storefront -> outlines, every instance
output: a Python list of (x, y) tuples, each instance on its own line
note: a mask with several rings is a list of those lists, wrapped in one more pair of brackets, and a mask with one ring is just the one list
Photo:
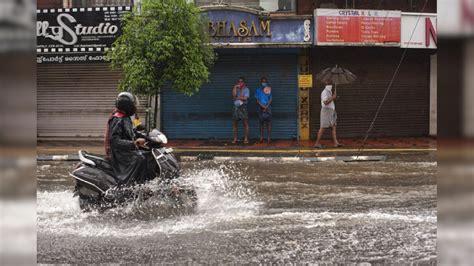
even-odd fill
[[(267, 14), (250, 9), (234, 7), (210, 7), (206, 12), (209, 18), (209, 32), (218, 55), (218, 59), (212, 69), (209, 82), (203, 85), (197, 94), (190, 97), (180, 94), (169, 88), (164, 90), (161, 95), (161, 128), (170, 138), (189, 139), (229, 139), (232, 135), (232, 117), (233, 103), (231, 94), (233, 88), (240, 76), (245, 77), (251, 95), (248, 106), (250, 130), (250, 138), (259, 138), (259, 127), (256, 102), (254, 94), (262, 76), (267, 77), (273, 93), (273, 114), (272, 135), (273, 139), (298, 139), (298, 58), (304, 47), (310, 47), (312, 42), (310, 27), (312, 20), (299, 17), (289, 18), (274, 18)], [(239, 131), (242, 136), (243, 129), (241, 124)]]
[[(165, 88), (160, 96), (160, 127), (171, 138), (228, 138), (232, 133), (232, 109), (231, 88), (240, 76), (245, 77), (252, 96), (249, 102), (250, 131), (252, 139), (257, 136), (258, 128), (256, 103), (253, 96), (262, 76), (266, 76), (273, 89), (274, 122), (273, 127), (273, 137), (284, 139), (294, 139), (298, 137), (298, 58), (302, 48), (308, 48), (312, 45), (311, 16), (278, 17), (274, 18), (268, 13), (242, 7), (207, 7), (206, 12), (210, 19), (209, 30), (218, 59), (211, 71), (210, 81), (202, 86), (199, 93), (191, 97), (182, 95), (169, 88)], [(37, 31), (38, 137), (102, 137), (108, 115), (113, 107), (118, 85), (121, 75), (120, 71), (112, 71), (109, 64), (105, 61), (104, 53), (121, 33), (119, 20), (122, 15), (130, 11), (131, 7), (102, 7), (96, 8), (45, 9), (37, 11)], [(142, 98), (139, 114), (144, 117), (148, 101)]]
[[(162, 128), (164, 132), (173, 138), (196, 138), (200, 139), (215, 138), (221, 139), (228, 138), (232, 133), (232, 115), (233, 103), (231, 94), (233, 87), (240, 76), (245, 77), (251, 95), (248, 106), (250, 131), (250, 138), (257, 138), (259, 134), (257, 108), (254, 96), (256, 88), (260, 83), (261, 76), (267, 77), (272, 88), (273, 98), (273, 137), (289, 139), (297, 137), (297, 53), (298, 49), (278, 49), (266, 48), (264, 49), (217, 49), (219, 58), (212, 70), (209, 82), (201, 87), (199, 93), (191, 97), (184, 96), (169, 89), (162, 94)], [(239, 132), (243, 132), (241, 127)]]
[[(161, 129), (172, 139), (229, 139), (232, 134), (232, 107), (231, 90), (240, 76), (245, 77), (251, 96), (249, 103), (250, 138), (258, 138), (259, 130), (257, 110), (254, 94), (262, 76), (267, 77), (273, 89), (273, 119), (272, 138), (277, 139), (313, 139), (319, 127), (320, 95), (323, 85), (314, 78), (319, 71), (337, 64), (348, 69), (358, 76), (356, 83), (338, 86), (339, 99), (336, 103), (338, 113), (339, 137), (359, 137), (365, 134), (406, 48), (406, 54), (370, 136), (417, 136), (436, 135), (436, 14), (418, 14), (395, 11), (325, 9), (311, 16), (298, 16), (275, 14), (242, 7), (212, 6), (204, 10), (209, 18), (208, 30), (218, 58), (211, 70), (210, 80), (200, 88), (198, 93), (190, 97), (178, 93), (171, 88), (164, 88), (159, 98), (159, 122)], [(37, 33), (38, 137), (102, 137), (108, 115), (113, 107), (121, 72), (111, 70), (103, 54), (121, 32), (119, 20), (123, 14), (130, 11), (130, 7), (103, 7), (97, 8), (47, 9), (37, 11)], [(139, 114), (144, 118), (148, 100), (142, 99)]]
[[(103, 52), (109, 48), (121, 31), (119, 19), (123, 14), (130, 11), (130, 7), (102, 7), (99, 8), (43, 9), (37, 11), (37, 134), (39, 138), (52, 137), (103, 137), (105, 131), (107, 119), (114, 106), (114, 101), (117, 94), (117, 86), (121, 76), (120, 71), (112, 71), (109, 64), (105, 60)], [(143, 116), (147, 104), (147, 100), (142, 100), (139, 113)]]
[[(317, 9), (315, 13), (315, 45), (311, 53), (311, 71), (314, 76), (323, 69), (337, 65), (346, 68), (359, 77), (353, 84), (337, 86), (338, 99), (335, 103), (338, 116), (338, 137), (364, 137), (393, 77), (393, 83), (381, 109), (370, 135), (372, 137), (421, 136), (435, 135), (432, 129), (436, 120), (436, 67), (432, 67), (436, 57), (436, 15), (405, 14), (397, 11)], [(320, 123), (320, 95), (324, 85), (316, 80), (311, 91), (311, 137), (315, 139)], [(402, 57), (404, 57), (396, 76), (394, 75)]]

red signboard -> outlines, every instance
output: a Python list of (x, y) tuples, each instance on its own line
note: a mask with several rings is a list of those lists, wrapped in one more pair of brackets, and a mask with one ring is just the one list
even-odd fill
[(316, 25), (316, 45), (370, 45), (393, 46), (400, 46), (401, 32), (401, 11), (395, 11), (363, 10), (315, 9)]

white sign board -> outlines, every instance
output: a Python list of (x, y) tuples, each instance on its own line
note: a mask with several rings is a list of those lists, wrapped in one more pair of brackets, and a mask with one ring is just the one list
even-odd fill
[(437, 29), (437, 14), (405, 13), (402, 13), (401, 24), (401, 47), (404, 48), (437, 49), (436, 43)]
[(437, 0), (437, 8), (439, 16), (439, 33), (441, 37), (470, 37), (474, 36), (474, 0)]

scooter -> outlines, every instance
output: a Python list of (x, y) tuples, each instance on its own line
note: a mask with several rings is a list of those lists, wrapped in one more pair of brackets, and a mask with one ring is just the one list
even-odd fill
[[(174, 201), (179, 206), (177, 207), (186, 205), (186, 209), (193, 209), (196, 205), (197, 199), (197, 195), (193, 186), (180, 184), (179, 179), (181, 169), (172, 149), (164, 147), (168, 141), (165, 135), (157, 129), (153, 129), (149, 134), (142, 132), (136, 132), (139, 137), (145, 138), (146, 143), (138, 150), (144, 154), (147, 159), (149, 178), (145, 184), (140, 184), (129, 186), (119, 184), (114, 176), (114, 172), (109, 161), (100, 155), (92, 154), (82, 150), (78, 152), (80, 162), (70, 174), (75, 179), (75, 187), (74, 196), (78, 196), (80, 209), (83, 211), (90, 211), (94, 209), (101, 211), (119, 206), (122, 206), (132, 201), (145, 201), (152, 197), (159, 197)], [(158, 179), (153, 184), (160, 184), (152, 189), (149, 185), (153, 179)]]

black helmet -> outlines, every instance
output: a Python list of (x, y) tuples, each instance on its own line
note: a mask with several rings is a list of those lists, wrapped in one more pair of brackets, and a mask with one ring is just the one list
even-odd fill
[(128, 116), (130, 116), (136, 113), (136, 112), (138, 101), (137, 97), (132, 94), (128, 92), (122, 92), (117, 96), (116, 103), (116, 108), (123, 112)]
[(139, 104), (138, 98), (134, 95), (132, 93), (126, 92), (122, 92), (118, 94), (117, 98), (121, 97), (125, 97), (129, 98), (132, 102), (133, 101), (136, 106), (140, 105)]

